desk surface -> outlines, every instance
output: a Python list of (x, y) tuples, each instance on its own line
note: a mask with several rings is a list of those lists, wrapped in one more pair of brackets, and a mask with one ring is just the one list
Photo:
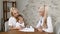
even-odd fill
[(0, 32), (0, 34), (49, 34), (45, 32), (34, 31), (36, 32), (23, 32), (16, 30), (12, 30), (8, 32)]

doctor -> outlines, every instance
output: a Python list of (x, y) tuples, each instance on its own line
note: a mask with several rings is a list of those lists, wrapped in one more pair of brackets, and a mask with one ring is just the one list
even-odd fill
[(37, 24), (36, 29), (37, 27), (38, 31), (43, 32), (44, 31), (45, 32), (52, 33), (53, 31), (52, 21), (51, 17), (47, 15), (48, 7), (49, 6), (42, 6), (44, 7), (40, 7), (39, 10), (40, 19), (38, 23)]

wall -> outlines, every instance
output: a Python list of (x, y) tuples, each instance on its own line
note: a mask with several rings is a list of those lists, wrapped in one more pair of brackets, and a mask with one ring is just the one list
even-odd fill
[[(17, 6), (20, 12), (24, 16), (24, 19), (25, 19), (26, 23), (29, 23), (29, 26), (30, 24), (33, 25), (33, 24), (35, 25), (38, 20), (38, 14), (36, 9), (38, 9), (32, 5), (31, 7), (30, 2), (29, 0), (19, 0), (17, 1)], [(33, 8), (36, 8), (36, 9)], [(32, 3), (31, 3), (32, 4)], [(36, 18), (37, 18), (37, 19)], [(32, 24), (31, 24), (32, 23)]]
[(1, 20), (3, 13), (2, 15), (3, 11), (3, 0), (0, 0), (0, 31), (1, 29)]
[(49, 6), (49, 9), (48, 14), (52, 17), (53, 21), (53, 25), (58, 23), (58, 20), (60, 22), (59, 20), (60, 16), (59, 17), (60, 13), (60, 0), (17, 0), (17, 7), (19, 10), (19, 11), (24, 17), (26, 21), (26, 23), (28, 23), (34, 26), (35, 26), (39, 19), (38, 9), (39, 7), (44, 5), (44, 4)]

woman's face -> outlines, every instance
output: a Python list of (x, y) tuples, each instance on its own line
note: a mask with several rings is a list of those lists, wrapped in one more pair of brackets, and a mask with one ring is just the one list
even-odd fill
[(18, 11), (14, 10), (13, 15), (15, 17), (17, 17), (19, 15)]
[(40, 10), (39, 13), (41, 16), (44, 16), (44, 10)]

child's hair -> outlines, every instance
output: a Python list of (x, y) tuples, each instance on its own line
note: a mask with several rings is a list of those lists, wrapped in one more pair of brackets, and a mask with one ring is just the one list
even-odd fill
[(24, 22), (24, 19), (22, 15), (18, 15), (17, 19), (17, 23), (19, 19), (18, 17), (22, 17)]
[(18, 15), (18, 17), (22, 17), (23, 19), (23, 16), (22, 15)]

